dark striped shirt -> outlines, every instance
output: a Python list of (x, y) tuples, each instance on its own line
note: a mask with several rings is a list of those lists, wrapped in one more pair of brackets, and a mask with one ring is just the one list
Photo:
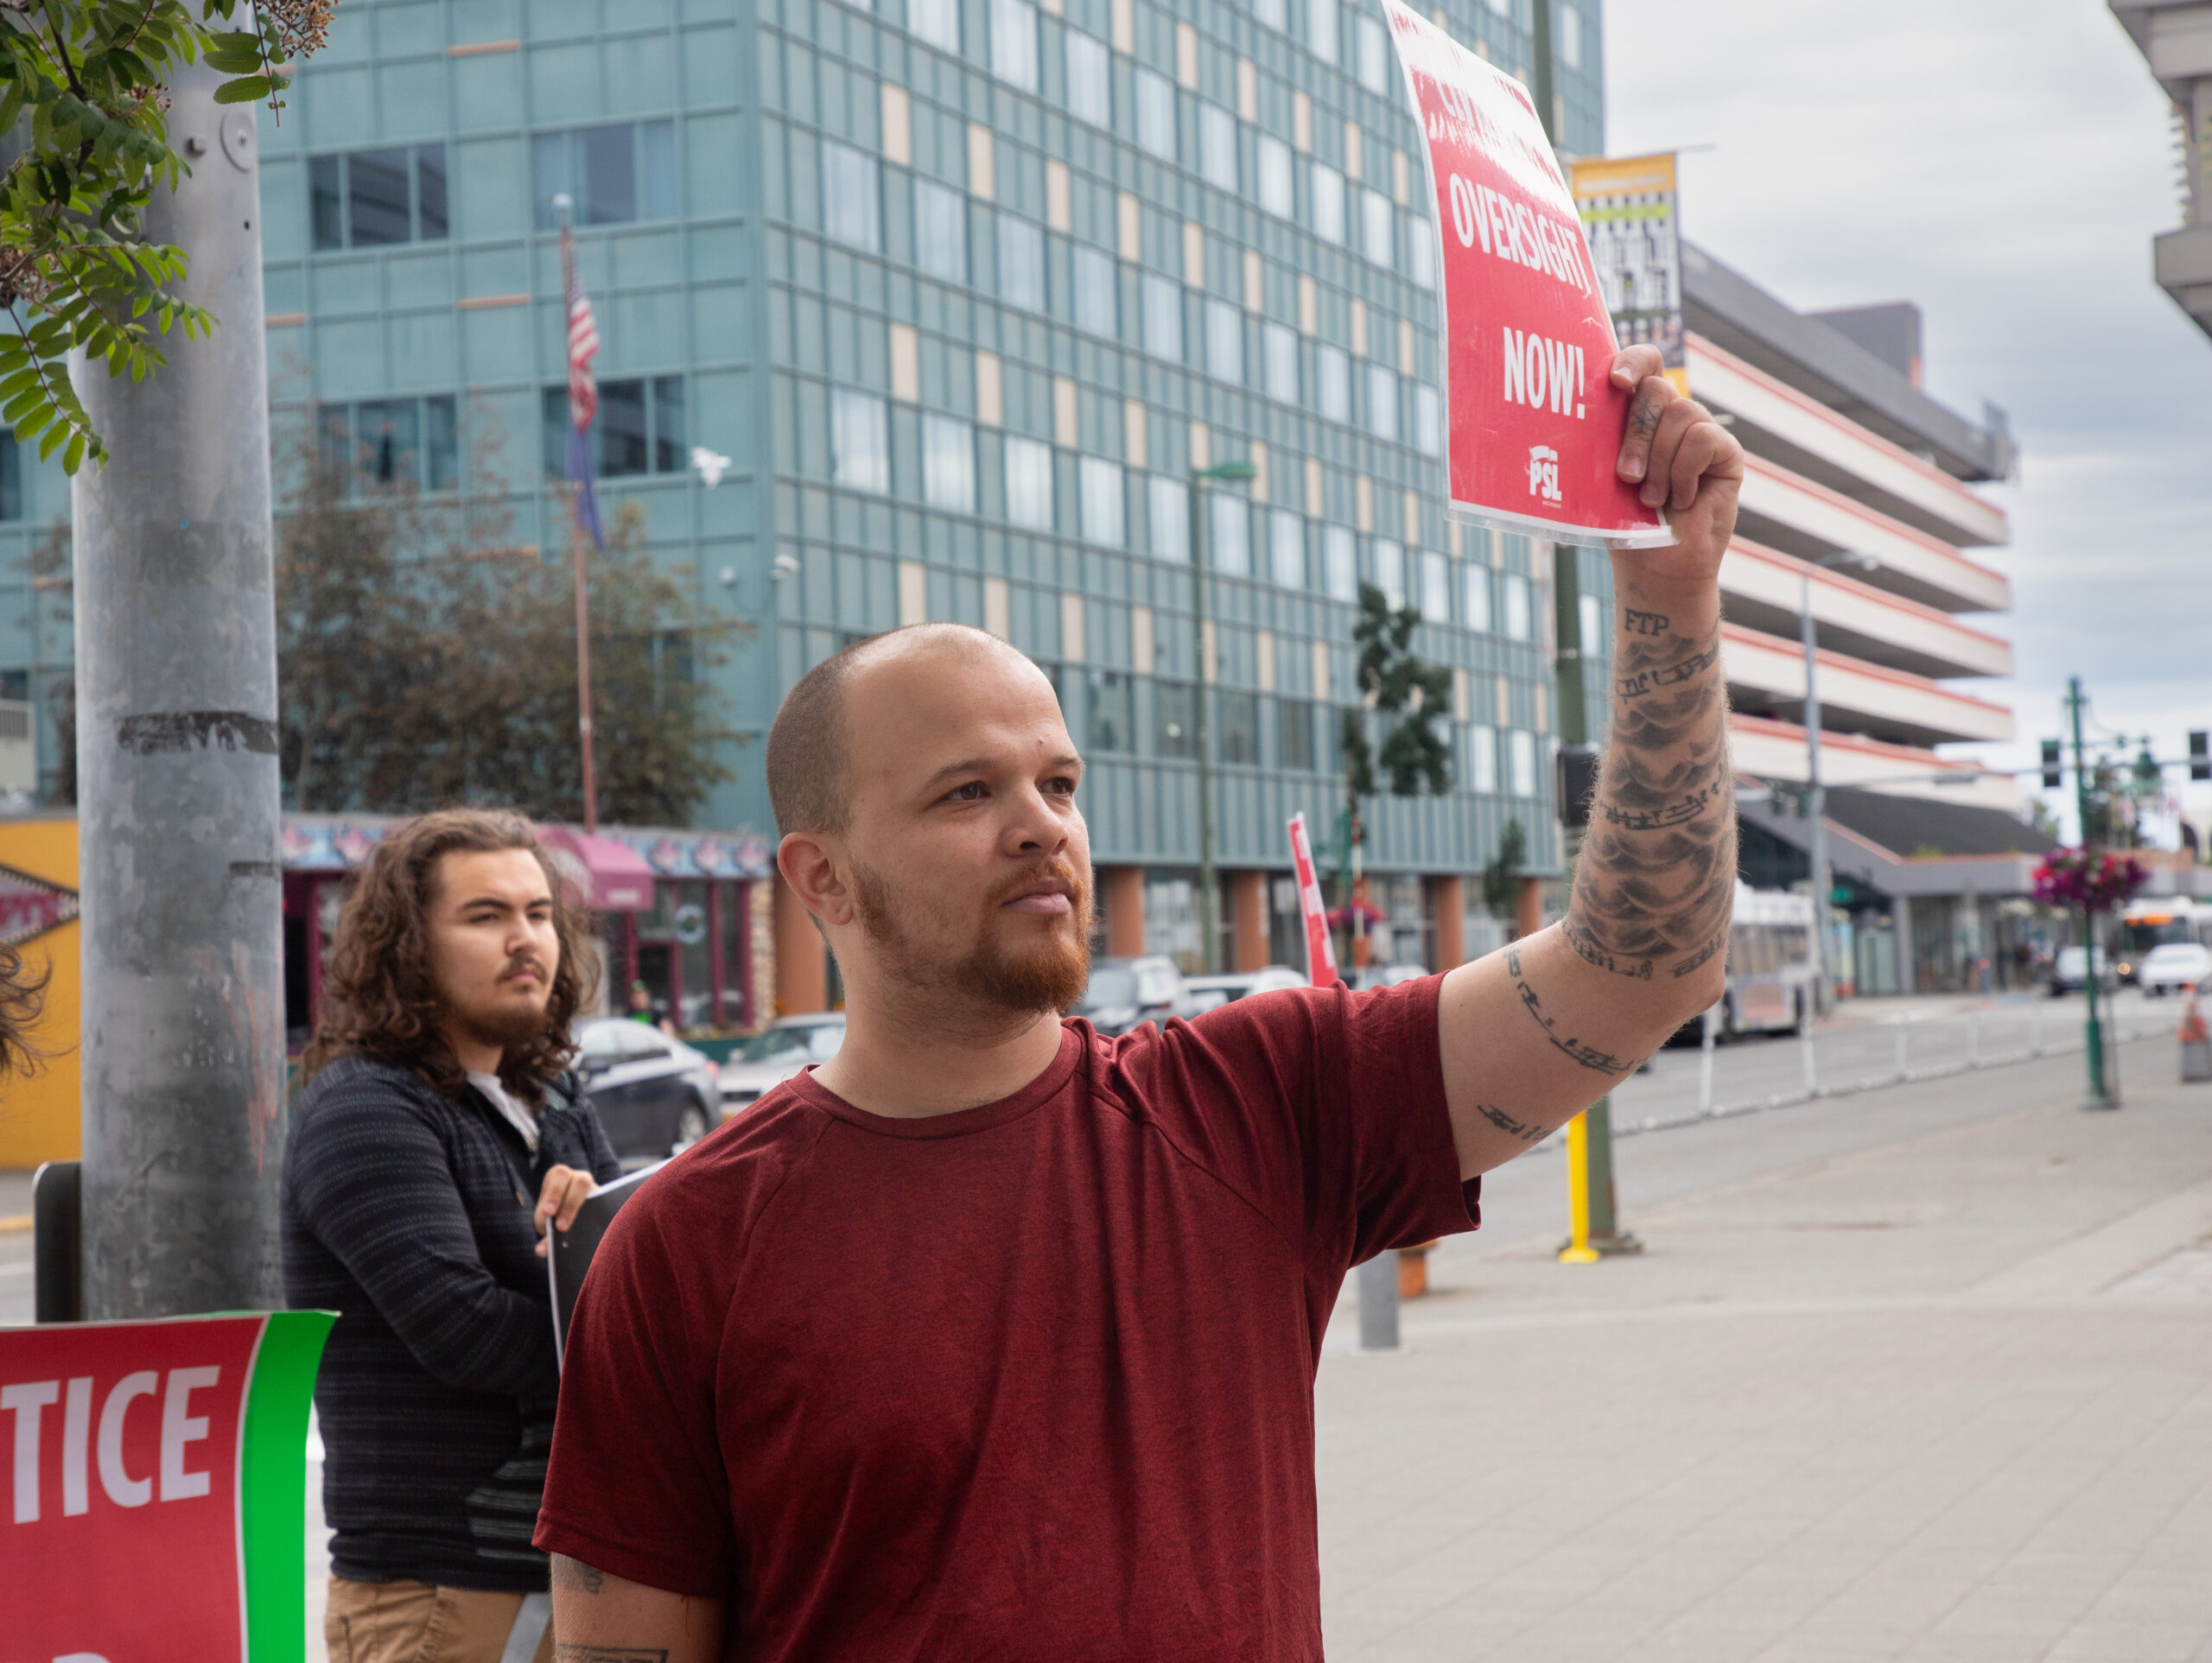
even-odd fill
[(530, 1546), (542, 1492), (558, 1377), (543, 1259), (536, 1256), (532, 1213), (543, 1174), (554, 1164), (588, 1169), (602, 1183), (620, 1175), (620, 1165), (594, 1111), (569, 1081), (548, 1094), (535, 1158), (515, 1127), (472, 1089), (449, 1100), (412, 1071), (354, 1057), (326, 1066), (298, 1101), (286, 1151), (283, 1228), (286, 1295), (292, 1307), (338, 1310), (315, 1394), (325, 1450), (324, 1503), (336, 1574), (367, 1583), (408, 1577), (457, 1588), (530, 1591), (547, 1586), (546, 1558)]

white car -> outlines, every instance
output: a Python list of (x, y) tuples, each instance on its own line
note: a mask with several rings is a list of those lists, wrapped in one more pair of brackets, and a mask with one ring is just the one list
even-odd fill
[(811, 1064), (827, 1061), (837, 1055), (846, 1034), (846, 1017), (841, 1011), (782, 1019), (758, 1034), (721, 1066), (721, 1112), (725, 1119), (749, 1107), (763, 1095)]
[(1421, 978), (1430, 974), (1423, 966), (1411, 963), (1391, 963), (1356, 968), (1351, 973), (1350, 984), (1354, 991), (1364, 991), (1374, 988), (1395, 986)]
[(1202, 1008), (1210, 1008), (1256, 993), (1306, 987), (1309, 981), (1305, 974), (1287, 966), (1273, 965), (1256, 970), (1185, 978), (1185, 987), (1192, 998)]
[(2150, 996), (2159, 996), (2190, 987), (2212, 987), (2212, 949), (2196, 943), (2170, 943), (2155, 947), (2144, 959), (2138, 970), (2138, 984)]

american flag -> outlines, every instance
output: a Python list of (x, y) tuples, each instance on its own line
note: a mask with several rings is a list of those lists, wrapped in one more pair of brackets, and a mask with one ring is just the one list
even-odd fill
[(578, 524), (591, 535), (595, 547), (604, 547), (591, 463), (588, 430), (596, 413), (597, 392), (591, 361), (600, 347), (594, 318), (577, 271), (569, 231), (564, 223), (560, 232), (568, 324), (569, 403), (571, 417), (566, 447), (566, 474), (575, 488), (575, 512)]

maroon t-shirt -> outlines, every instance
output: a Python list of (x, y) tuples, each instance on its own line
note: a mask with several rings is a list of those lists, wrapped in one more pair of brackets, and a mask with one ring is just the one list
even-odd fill
[(1055, 1062), (1027, 1089), (995, 1104), (925, 1119), (888, 1119), (855, 1108), (802, 1075), (683, 1155), (621, 1211), (589, 1274), (572, 1326), (537, 1546), (644, 1584), (727, 1600), (727, 1660), (1205, 1660), (1320, 1657), (1313, 1385), (1324, 1331), (1347, 1268), (1380, 1250), (1471, 1228), (1478, 1184), (1461, 1183), (1440, 1070), (1435, 978), (1370, 993), (1275, 992), (1116, 1040), (1069, 1021)]

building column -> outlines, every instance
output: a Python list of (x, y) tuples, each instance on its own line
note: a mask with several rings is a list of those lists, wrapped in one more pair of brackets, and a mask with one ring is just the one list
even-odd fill
[(1532, 936), (1542, 929), (1543, 896), (1543, 879), (1536, 876), (1524, 876), (1521, 880), (1516, 907), (1515, 932), (1516, 938)]
[(1230, 968), (1240, 972), (1257, 970), (1268, 964), (1269, 943), (1268, 903), (1268, 873), (1257, 871), (1238, 871), (1225, 874), (1233, 930), (1233, 963)]
[(1109, 956), (1135, 956), (1145, 951), (1143, 868), (1120, 866), (1098, 869), (1097, 880), (1106, 925), (1106, 947)]
[(828, 1008), (825, 946), (808, 911), (779, 871), (773, 881), (776, 1012), (781, 1016), (820, 1012)]
[(1428, 878), (1429, 900), (1436, 922), (1436, 962), (1431, 968), (1439, 973), (1449, 970), (1466, 961), (1464, 925), (1465, 904), (1464, 879), (1457, 874)]
[(1910, 903), (1909, 897), (1898, 895), (1892, 898), (1892, 911), (1897, 990), (1900, 995), (1909, 995), (1917, 992), (1915, 971), (1915, 955)]

